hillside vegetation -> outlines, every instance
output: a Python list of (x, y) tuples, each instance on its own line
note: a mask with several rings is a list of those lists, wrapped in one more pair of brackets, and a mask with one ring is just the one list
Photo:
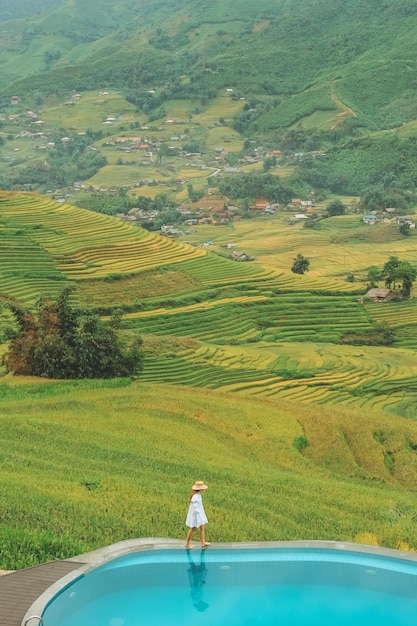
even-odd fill
[(0, 527), (1, 546), (0, 568), (20, 568), (51, 559), (69, 557), (128, 537), (153, 536), (183, 537), (189, 489), (194, 479), (203, 477), (210, 486), (204, 503), (209, 517), (208, 533), (210, 541), (243, 541), (313, 539), (350, 540), (406, 549), (417, 549), (415, 482), (417, 478), (417, 427), (416, 422), (374, 413), (305, 407), (282, 401), (241, 398), (228, 394), (159, 384), (131, 383), (122, 379), (117, 382), (35, 383), (15, 386), (15, 381), (0, 385), (2, 509)]
[[(407, 209), (416, 204), (415, 144), (417, 111), (414, 96), (416, 65), (417, 17), (413, 0), (385, 4), (367, 0), (340, 2), (289, 0), (252, 2), (209, 0), (200, 3), (198, 12), (189, 0), (110, 3), (104, 0), (42, 2), (33, 7), (22, 1), (15, 5), (3, 0), (0, 13), (4, 25), (0, 58), (0, 188), (54, 193), (71, 192), (74, 184), (82, 180), (89, 189), (144, 187), (150, 179), (156, 186), (152, 195), (166, 194), (172, 202), (184, 200), (177, 180), (196, 181), (196, 192), (209, 185), (211, 175), (220, 178), (224, 166), (255, 154), (256, 145), (282, 153), (273, 175), (288, 176), (288, 194), (296, 198), (313, 190), (319, 197), (329, 192), (365, 197), (363, 208), (370, 209), (369, 193), (379, 193), (379, 205)], [(121, 152), (120, 136), (148, 142), (151, 151), (146, 156), (135, 146)], [(227, 153), (227, 161), (215, 162), (215, 150), (221, 145)], [(181, 154), (198, 154), (202, 158), (183, 161)]]
[[(413, 94), (416, 60), (415, 49), (417, 17), (413, 0), (402, 0), (393, 4), (377, 3), (372, 0), (336, 1), (331, 4), (324, 0), (311, 3), (304, 0), (262, 0), (256, 3), (239, 0), (201, 2), (197, 12), (194, 4), (186, 0), (119, 3), (115, 5), (103, 0), (88, 0), (82, 3), (74, 2), (47, 3), (34, 7), (30, 22), (16, 20), (7, 23), (0, 67), (4, 95), (66, 91), (73, 89), (113, 87), (136, 89), (163, 88), (176, 97), (201, 97), (210, 91), (232, 87), (244, 95), (259, 94), (276, 97), (269, 110), (256, 121), (259, 128), (287, 126), (317, 110), (336, 108), (334, 94), (349, 106), (363, 125), (370, 127), (397, 126), (416, 117)], [(29, 12), (28, 6), (13, 6), (4, 0), (0, 8), (2, 20)], [(292, 120), (288, 118), (287, 99), (291, 99)]]

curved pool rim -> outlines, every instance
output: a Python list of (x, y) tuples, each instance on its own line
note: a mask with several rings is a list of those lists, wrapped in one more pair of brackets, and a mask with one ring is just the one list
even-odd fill
[[(159, 550), (185, 549), (184, 540), (164, 538), (141, 538), (121, 541), (87, 553), (66, 559), (66, 562), (84, 563), (84, 565), (76, 567), (68, 574), (61, 578), (47, 589), (31, 606), (26, 613), (21, 623), (24, 626), (28, 619), (33, 616), (42, 616), (48, 604), (67, 586), (90, 571), (95, 569), (115, 559), (135, 552)], [(302, 549), (333, 550), (360, 553), (408, 561), (417, 563), (417, 553), (410, 552), (351, 542), (315, 540), (299, 540), (297, 541), (241, 542), (221, 543), (211, 543), (209, 550), (258, 549)]]

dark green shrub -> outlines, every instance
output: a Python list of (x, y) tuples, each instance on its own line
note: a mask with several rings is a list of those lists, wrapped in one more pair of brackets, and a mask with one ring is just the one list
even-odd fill
[(294, 439), (294, 446), (301, 454), (309, 445), (308, 439), (303, 435), (300, 435)]

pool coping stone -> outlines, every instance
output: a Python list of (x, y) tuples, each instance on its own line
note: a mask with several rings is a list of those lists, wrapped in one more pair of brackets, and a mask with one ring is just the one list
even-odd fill
[[(66, 559), (65, 563), (74, 563), (74, 569), (59, 579), (44, 591), (32, 604), (27, 611), (21, 623), (22, 626), (32, 617), (35, 619), (41, 616), (49, 602), (61, 591), (76, 579), (110, 560), (136, 552), (143, 551), (185, 548), (184, 540), (164, 538), (141, 538), (139, 539), (127, 539), (93, 551)], [(273, 548), (282, 549), (306, 549), (310, 548), (348, 551), (400, 559), (417, 562), (417, 553), (397, 550), (393, 549), (350, 542), (317, 540), (300, 540), (298, 541), (241, 542), (212, 543), (209, 549), (257, 549)], [(28, 626), (34, 626), (34, 620), (30, 620)]]

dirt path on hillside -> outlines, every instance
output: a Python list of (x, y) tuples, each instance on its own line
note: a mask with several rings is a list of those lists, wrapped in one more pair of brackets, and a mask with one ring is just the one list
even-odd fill
[(331, 95), (333, 101), (338, 108), (342, 109), (336, 116), (337, 122), (330, 128), (332, 129), (336, 128), (343, 120), (347, 116), (357, 117), (357, 114), (353, 110), (353, 109), (344, 104), (338, 97), (334, 92)]

